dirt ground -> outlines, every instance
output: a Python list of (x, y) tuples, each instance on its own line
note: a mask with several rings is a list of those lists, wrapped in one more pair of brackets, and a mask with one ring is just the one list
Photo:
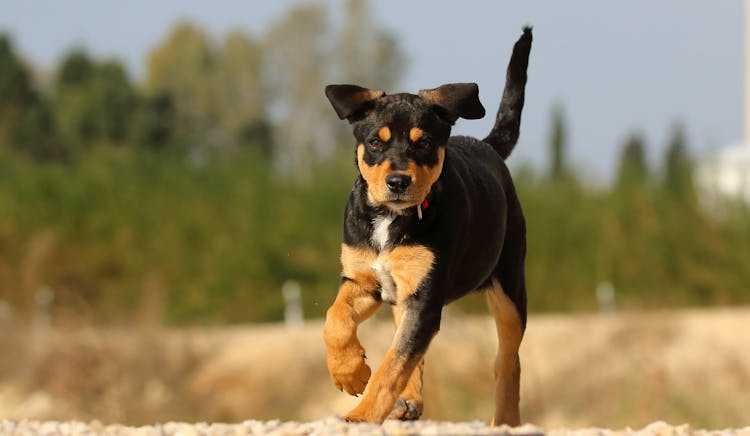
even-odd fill
[[(0, 417), (8, 419), (75, 420), (136, 425), (175, 421), (238, 422), (269, 419), (311, 421), (346, 412), (358, 400), (334, 390), (325, 368), (321, 321), (312, 321), (298, 328), (270, 325), (204, 329), (163, 329), (155, 327), (110, 330), (1, 327), (0, 335), (0, 403)], [(522, 373), (522, 420), (548, 429), (585, 427), (640, 428), (659, 420), (701, 428), (745, 428), (750, 422), (750, 308), (579, 315), (531, 315), (521, 351)], [(496, 346), (493, 320), (485, 317), (466, 317), (447, 310), (441, 330), (426, 357), (425, 390), (425, 418), (446, 421), (489, 421), (492, 413), (492, 367)], [(359, 333), (373, 368), (379, 362), (391, 340), (393, 329), (391, 321), (380, 319), (363, 324)]]

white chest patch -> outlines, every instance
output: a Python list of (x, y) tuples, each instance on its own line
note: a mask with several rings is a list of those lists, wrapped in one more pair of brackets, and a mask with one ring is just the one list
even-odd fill
[(388, 242), (389, 232), (389, 228), (395, 217), (391, 215), (384, 216), (380, 216), (376, 217), (373, 221), (373, 232), (371, 236), (371, 242), (380, 250), (382, 250)]
[(397, 300), (397, 290), (396, 285), (391, 274), (391, 267), (390, 263), (384, 260), (384, 256), (379, 256), (375, 263), (372, 266), (381, 288), (381, 299), (385, 302), (395, 304)]
[[(381, 253), (372, 267), (381, 286), (381, 299), (386, 302), (395, 303), (397, 294), (396, 286), (391, 275), (391, 265), (385, 259)], [(390, 215), (376, 217), (373, 221), (373, 232), (371, 236), (371, 241), (381, 252), (387, 244), (389, 240), (389, 228), (395, 217)]]

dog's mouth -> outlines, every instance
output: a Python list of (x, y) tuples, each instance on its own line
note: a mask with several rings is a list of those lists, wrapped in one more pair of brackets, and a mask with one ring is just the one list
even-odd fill
[(408, 197), (399, 196), (392, 198), (388, 198), (383, 204), (390, 209), (394, 211), (399, 212), (414, 206), (419, 203), (419, 201)]

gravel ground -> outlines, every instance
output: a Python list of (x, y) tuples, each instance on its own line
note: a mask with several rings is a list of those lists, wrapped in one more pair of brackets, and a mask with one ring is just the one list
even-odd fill
[(140, 427), (131, 427), (120, 425), (105, 425), (97, 421), (87, 422), (69, 421), (65, 422), (24, 420), (20, 421), (0, 420), (0, 435), (93, 435), (97, 434), (110, 435), (128, 435), (159, 436), (164, 435), (187, 436), (210, 435), (349, 435), (410, 435), (414, 434), (435, 435), (486, 435), (491, 434), (514, 435), (580, 435), (584, 436), (605, 435), (657, 435), (664, 436), (701, 435), (750, 436), (750, 426), (742, 429), (708, 430), (693, 429), (688, 425), (673, 426), (662, 422), (655, 422), (641, 429), (630, 429), (612, 430), (599, 428), (546, 430), (529, 424), (514, 428), (504, 426), (492, 428), (479, 421), (454, 423), (450, 422), (426, 421), (403, 422), (397, 421), (387, 421), (381, 426), (365, 424), (347, 424), (333, 417), (323, 420), (303, 423), (299, 422), (263, 421), (248, 420), (238, 424), (179, 423), (173, 422)]

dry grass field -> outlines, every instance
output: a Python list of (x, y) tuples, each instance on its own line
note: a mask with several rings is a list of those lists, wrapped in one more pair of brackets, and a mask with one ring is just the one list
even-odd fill
[[(0, 417), (9, 419), (78, 420), (131, 425), (171, 421), (239, 422), (248, 419), (314, 420), (347, 411), (357, 400), (333, 389), (325, 369), (320, 320), (295, 329), (274, 325), (203, 329), (165, 329), (146, 327), (131, 330), (43, 329), (20, 330), (6, 325), (0, 332)], [(530, 318), (522, 349), (522, 419), (547, 428), (580, 427), (640, 428), (655, 420), (690, 424), (695, 428), (745, 427), (750, 420), (750, 308), (579, 315), (535, 315)], [(454, 421), (489, 420), (492, 413), (492, 364), (496, 346), (493, 321), (486, 317), (464, 317), (449, 310), (445, 313), (443, 325), (426, 358), (425, 418)], [(360, 336), (367, 349), (371, 365), (376, 365), (389, 343), (394, 328), (386, 318), (369, 321), (362, 326)]]

